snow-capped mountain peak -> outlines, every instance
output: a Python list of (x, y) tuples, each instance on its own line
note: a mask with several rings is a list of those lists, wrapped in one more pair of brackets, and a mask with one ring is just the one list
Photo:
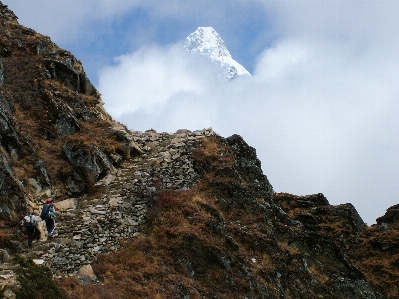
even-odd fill
[(184, 46), (188, 52), (208, 57), (216, 64), (220, 65), (221, 71), (219, 76), (227, 80), (231, 79), (239, 75), (251, 75), (243, 66), (233, 59), (224, 42), (218, 33), (214, 29), (213, 27), (198, 27), (197, 30), (190, 34), (186, 39)]

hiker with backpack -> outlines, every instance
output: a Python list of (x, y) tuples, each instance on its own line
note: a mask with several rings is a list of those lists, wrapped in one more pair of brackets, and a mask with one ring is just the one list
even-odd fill
[(23, 223), (23, 225), (26, 229), (28, 237), (28, 248), (32, 248), (32, 242), (35, 236), (38, 241), (40, 238), (40, 233), (36, 226), (37, 226), (37, 224), (40, 220), (35, 214), (33, 211), (30, 215), (25, 216), (22, 221)]
[(53, 204), (52, 198), (48, 198), (43, 206), (40, 218), (45, 221), (48, 234), (48, 235), (53, 236), (55, 228), (55, 219), (56, 217), (55, 212), (55, 208)]

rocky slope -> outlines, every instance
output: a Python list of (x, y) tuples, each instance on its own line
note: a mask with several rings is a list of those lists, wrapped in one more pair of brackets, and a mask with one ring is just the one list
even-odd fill
[(119, 125), (115, 123), (103, 109), (100, 95), (86, 76), (81, 63), (68, 51), (58, 48), (48, 37), (40, 35), (33, 30), (19, 25), (16, 16), (1, 3), (0, 8), (1, 27), (0, 58), (0, 193), (0, 217), (5, 220), (14, 220), (16, 214), (28, 207), (35, 209), (43, 197), (51, 196), (56, 198), (60, 196), (80, 194), (90, 189), (98, 179), (110, 173), (116, 173), (115, 165), (134, 153), (141, 153), (140, 149), (134, 145), (129, 134)]
[[(322, 194), (302, 196), (273, 192), (272, 186), (262, 171), (254, 149), (239, 136), (221, 137), (210, 129), (194, 131), (180, 130), (174, 133), (133, 132), (112, 120), (102, 107), (101, 97), (84, 73), (82, 65), (71, 53), (59, 48), (48, 38), (18, 24), (16, 16), (0, 1), (0, 294), (6, 298), (285, 298), (399, 298), (399, 207), (394, 205), (371, 227), (366, 226), (351, 203), (332, 206)], [(19, 224), (20, 217), (29, 210), (39, 211), (43, 201), (48, 195), (54, 198), (58, 211), (56, 236), (49, 238), (40, 223), (41, 239), (33, 244), (33, 249), (26, 249), (26, 238)], [(50, 289), (26, 280), (33, 272), (53, 277), (58, 286), (52, 285)], [(17, 265), (10, 262), (19, 254)]]

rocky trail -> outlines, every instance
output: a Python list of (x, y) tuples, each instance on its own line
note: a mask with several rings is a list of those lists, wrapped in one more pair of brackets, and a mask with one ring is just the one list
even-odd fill
[[(49, 266), (55, 278), (59, 278), (72, 275), (77, 275), (83, 279), (95, 280), (95, 276), (86, 275), (90, 264), (99, 254), (118, 250), (121, 246), (120, 242), (125, 239), (131, 238), (140, 232), (140, 228), (145, 222), (147, 209), (160, 188), (186, 189), (198, 180), (198, 176), (192, 166), (191, 152), (201, 138), (215, 134), (212, 129), (193, 132), (189, 131), (179, 131), (174, 134), (160, 133), (150, 130), (143, 133), (139, 132), (132, 132), (132, 139), (142, 149), (143, 154), (124, 161), (114, 174), (108, 174), (97, 183), (94, 192), (97, 196), (85, 196), (56, 201), (55, 205), (57, 210), (56, 229), (53, 238), (46, 235), (44, 222), (39, 223), (39, 228), (42, 233), (39, 241), (33, 241), (33, 248), (23, 250), (22, 255), (32, 259), (38, 264)], [(0, 272), (0, 276), (9, 283), (16, 279), (10, 263), (3, 263)]]

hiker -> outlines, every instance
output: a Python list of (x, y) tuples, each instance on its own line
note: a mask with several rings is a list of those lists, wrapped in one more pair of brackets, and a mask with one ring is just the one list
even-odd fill
[(22, 221), (23, 222), (23, 226), (26, 228), (28, 237), (28, 248), (32, 248), (32, 242), (34, 238), (35, 236), (37, 241), (40, 239), (40, 233), (36, 226), (37, 226), (37, 222), (41, 220), (37, 217), (36, 216), (34, 212), (33, 212), (29, 215), (25, 216)]
[(53, 204), (53, 202), (51, 198), (48, 198), (43, 206), (42, 211), (40, 217), (45, 221), (48, 234), (51, 236), (53, 236), (55, 228), (55, 219), (56, 217), (55, 212), (55, 208)]

